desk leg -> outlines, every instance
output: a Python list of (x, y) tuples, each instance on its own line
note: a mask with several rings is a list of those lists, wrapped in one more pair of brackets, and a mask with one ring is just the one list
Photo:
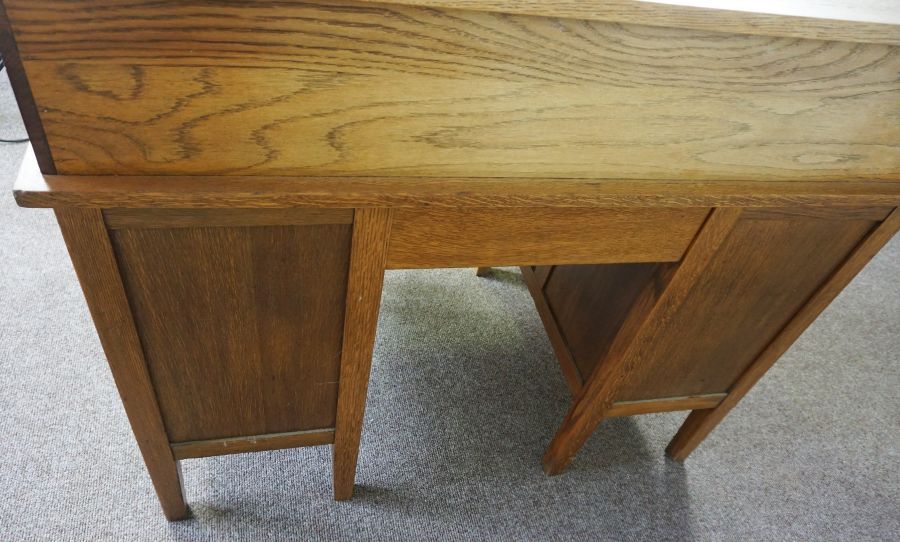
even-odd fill
[(701, 442), (707, 437), (732, 409), (800, 336), (805, 330), (891, 238), (900, 227), (900, 210), (896, 209), (881, 224), (868, 234), (777, 335), (738, 379), (725, 398), (716, 408), (692, 411), (666, 449), (667, 456), (680, 461), (686, 459)]
[(179, 467), (171, 450), (154, 390), (151, 383), (140, 342), (101, 211), (97, 209), (68, 208), (56, 210), (56, 215), (72, 261), (79, 279), (127, 415), (166, 518), (170, 520), (185, 519), (188, 515), (188, 509), (184, 499)]
[(391, 211), (387, 209), (361, 209), (356, 211), (354, 220), (346, 303), (333, 459), (333, 487), (335, 500), (346, 500), (352, 497), (368, 383), (377, 325), (391, 221)]
[(670, 267), (663, 268), (656, 280), (652, 281), (638, 297), (610, 348), (605, 361), (594, 370), (584, 385), (543, 457), (543, 466), (546, 473), (552, 475), (561, 473), (602, 420), (612, 404), (616, 392), (631, 372), (638, 354), (660, 323), (666, 321), (674, 314), (732, 229), (740, 216), (740, 209), (722, 208), (713, 211), (692, 243), (682, 261), (674, 270)]

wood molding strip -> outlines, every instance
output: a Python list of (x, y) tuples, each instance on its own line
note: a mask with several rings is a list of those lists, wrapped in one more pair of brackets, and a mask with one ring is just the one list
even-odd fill
[(182, 519), (189, 513), (184, 499), (179, 468), (170, 448), (166, 431), (156, 396), (145, 361), (142, 347), (119, 271), (116, 258), (99, 209), (57, 209), (56, 214), (64, 239), (83, 291), (129, 421), (166, 517), (171, 520)]
[(266, 434), (261, 435), (172, 443), (171, 448), (175, 458), (179, 460), (242, 453), (275, 450), (279, 449), (330, 444), (334, 441), (334, 428), (313, 430)]
[(435, 208), (480, 207), (501, 208), (526, 207), (747, 207), (896, 206), (900, 201), (900, 180), (800, 181), (699, 181), (695, 182), (647, 180), (520, 178), (454, 178), (227, 176), (147, 176), (42, 175), (33, 148), (28, 148), (13, 189), (16, 200), (21, 207), (49, 208), (70, 207), (132, 208), (164, 207), (171, 208), (229, 208), (329, 207), (335, 208), (385, 207), (400, 208), (430, 207)]
[[(37, 162), (40, 172), (49, 175), (56, 174), (56, 169), (47, 138), (18, 50), (4, 5), (0, 1), (0, 49), (7, 72), (33, 152), (29, 157)], [(27, 154), (26, 160), (30, 159)]]
[(666, 449), (667, 455), (676, 460), (684, 460), (713, 430), (812, 323), (819, 315), (893, 236), (900, 228), (900, 208), (897, 208), (865, 237), (776, 336), (750, 366), (743, 373), (729, 391), (728, 396), (715, 409), (695, 410), (689, 415)]
[(275, 225), (306, 225), (351, 224), (353, 219), (353, 209), (291, 208), (277, 209), (130, 209), (105, 209), (103, 213), (108, 228), (115, 230), (122, 229), (132, 229), (222, 227), (264, 226)]
[(713, 408), (719, 405), (728, 393), (717, 393), (692, 396), (634, 401), (614, 402), (606, 413), (606, 417), (616, 417), (685, 410), (697, 410)]

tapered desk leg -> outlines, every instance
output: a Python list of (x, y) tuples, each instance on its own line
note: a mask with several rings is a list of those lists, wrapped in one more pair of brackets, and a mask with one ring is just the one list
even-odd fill
[(71, 258), (80, 282), (126, 412), (165, 515), (170, 520), (179, 520), (188, 516), (188, 509), (184, 499), (179, 467), (173, 455), (144, 359), (143, 352), (100, 209), (57, 209), (56, 215)]
[(695, 282), (730, 232), (740, 216), (740, 209), (721, 208), (713, 211), (690, 246), (681, 263), (675, 268), (665, 267), (658, 278), (645, 288), (630, 311), (604, 359), (590, 375), (543, 457), (543, 466), (546, 473), (552, 475), (561, 473), (602, 420), (612, 404), (615, 394), (641, 358), (641, 352), (660, 323), (670, 318), (687, 296)]
[(368, 383), (377, 325), (391, 221), (391, 211), (387, 209), (362, 209), (355, 211), (346, 302), (335, 437), (333, 452), (333, 487), (335, 500), (346, 500), (352, 497)]
[(763, 351), (737, 381), (725, 399), (716, 408), (692, 411), (666, 449), (667, 455), (676, 460), (685, 460), (701, 442), (705, 439), (756, 383), (762, 377), (799, 337), (803, 332), (893, 236), (900, 227), (900, 212), (896, 209), (861, 242)]

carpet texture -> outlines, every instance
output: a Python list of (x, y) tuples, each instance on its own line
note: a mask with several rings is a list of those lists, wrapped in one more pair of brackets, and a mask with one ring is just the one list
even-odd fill
[[(0, 145), (0, 467), (0, 538), (4, 540), (487, 540), (900, 540), (900, 369), (900, 237), (878, 256), (684, 465), (665, 460), (663, 450), (685, 414), (648, 415), (605, 422), (562, 476), (547, 478), (540, 469), (540, 456), (568, 407), (568, 392), (520, 274), (504, 268), (488, 279), (475, 278), (473, 270), (391, 272), (387, 275), (354, 501), (339, 504), (332, 500), (330, 446), (185, 461), (183, 478), (195, 519), (170, 525), (164, 520), (140, 458), (51, 211), (17, 209), (9, 190), (25, 145)], [(3, 73), (0, 88), (0, 137), (11, 138), (24, 133)]]

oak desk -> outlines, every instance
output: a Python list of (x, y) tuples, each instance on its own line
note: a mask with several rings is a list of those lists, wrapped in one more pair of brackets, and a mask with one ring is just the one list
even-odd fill
[(900, 15), (895, 2), (786, 1), (756, 13), (724, 10), (731, 2), (652, 3), (629, 0), (489, 0), (280, 1), (4, 0), (0, 42), (34, 150), (26, 159), (14, 190), (20, 206), (54, 207), (124, 405), (165, 514), (170, 520), (187, 516), (177, 463), (182, 459), (295, 446), (334, 444), (334, 497), (351, 498), (384, 269), (521, 265), (575, 400), (543, 460), (547, 473), (558, 474), (604, 417), (673, 410), (693, 410), (667, 450), (674, 459), (686, 457), (900, 226)]

